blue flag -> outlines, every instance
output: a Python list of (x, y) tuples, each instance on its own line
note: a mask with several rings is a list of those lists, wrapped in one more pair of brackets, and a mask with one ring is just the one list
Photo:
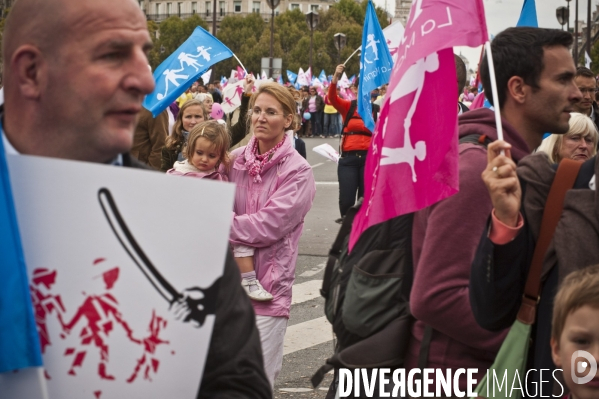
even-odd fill
[(226, 46), (204, 29), (198, 26), (187, 40), (156, 69), (153, 76), (156, 84), (154, 91), (145, 98), (143, 106), (155, 116), (159, 114), (174, 101), (203, 74), (213, 65), (225, 59), (230, 58), (233, 54)]
[(372, 113), (372, 107), (370, 94), (372, 90), (389, 82), (393, 66), (393, 62), (383, 33), (376, 15), (374, 7), (371, 0), (369, 0), (367, 7), (363, 31), (361, 59), (360, 60), (360, 77), (358, 95), (358, 112), (362, 118), (366, 127), (373, 133), (375, 125)]
[(0, 373), (23, 368), (42, 365), (40, 343), (33, 314), (26, 267), (12, 194), (10, 180), (3, 141), (0, 136), (0, 221), (0, 273), (1, 277), (0, 282)]
[(288, 79), (292, 84), (295, 84), (296, 80), (297, 80), (298, 74), (295, 73), (289, 70), (286, 71)]
[(535, 0), (524, 0), (524, 2), (519, 19), (516, 26), (521, 27), (538, 27), (538, 23), (537, 16)]
[(227, 82), (228, 81), (226, 77), (225, 76), (221, 76), (221, 77), (220, 81), (221, 85), (225, 85)]
[(320, 82), (325, 83), (323, 82), (327, 82), (327, 76), (324, 70), (321, 70), (321, 74), (320, 72), (319, 78)]
[(283, 80), (282, 75), (279, 75), (278, 80), (277, 78), (277, 82), (281, 85), (285, 84), (284, 83)]

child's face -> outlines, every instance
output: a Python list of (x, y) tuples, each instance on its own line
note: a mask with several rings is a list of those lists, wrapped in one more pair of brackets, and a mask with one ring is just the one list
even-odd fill
[(203, 137), (199, 137), (195, 143), (195, 147), (193, 156), (191, 160), (191, 164), (199, 170), (203, 172), (207, 172), (214, 169), (219, 159), (219, 155), (213, 143)]
[[(576, 357), (573, 363), (572, 358), (574, 353), (579, 350), (589, 352), (594, 358), (597, 364), (599, 359), (599, 309), (585, 305), (567, 316), (562, 334), (558, 343), (553, 337), (551, 343), (553, 360), (557, 367), (563, 369), (564, 380), (571, 392), (574, 399), (592, 399), (599, 398), (599, 371), (592, 380), (585, 384), (577, 384), (573, 382), (572, 372), (577, 378), (582, 378), (588, 375), (591, 370), (589, 361), (582, 357)], [(586, 362), (586, 369), (583, 368)]]

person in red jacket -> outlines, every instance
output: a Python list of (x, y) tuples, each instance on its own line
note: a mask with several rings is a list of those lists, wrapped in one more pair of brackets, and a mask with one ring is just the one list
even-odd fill
[[(363, 121), (357, 111), (357, 107), (354, 107), (354, 111), (347, 122), (346, 120), (353, 101), (342, 99), (337, 95), (337, 82), (344, 70), (344, 65), (337, 65), (336, 69), (328, 91), (328, 99), (342, 117), (344, 122), (344, 128), (342, 132), (341, 145), (341, 157), (338, 164), (339, 198), (339, 205), (341, 218), (336, 221), (340, 223), (350, 207), (354, 205), (356, 201), (356, 194), (358, 198), (363, 197), (364, 191), (364, 171), (367, 151), (370, 145), (372, 134), (365, 126)], [(357, 80), (355, 85), (358, 86)]]

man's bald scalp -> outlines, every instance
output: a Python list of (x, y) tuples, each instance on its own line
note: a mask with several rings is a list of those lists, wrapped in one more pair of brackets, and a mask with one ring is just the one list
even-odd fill
[(7, 71), (10, 67), (10, 61), (15, 51), (24, 44), (32, 44), (44, 52), (53, 50), (56, 44), (60, 43), (66, 35), (68, 30), (67, 14), (73, 0), (17, 0), (13, 6), (7, 18), (3, 38), (3, 48), (4, 70)]

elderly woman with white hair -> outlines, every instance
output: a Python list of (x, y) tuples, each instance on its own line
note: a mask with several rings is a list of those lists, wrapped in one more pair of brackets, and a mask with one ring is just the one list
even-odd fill
[(558, 163), (563, 159), (571, 159), (581, 161), (585, 161), (596, 154), (599, 135), (593, 122), (588, 116), (578, 113), (573, 112), (569, 121), (569, 131), (565, 134), (552, 134), (543, 140), (542, 144), (538, 147), (537, 152), (543, 152), (547, 154), (551, 162)]
[(212, 95), (209, 93), (198, 93), (194, 98), (202, 103), (209, 117), (210, 118), (211, 118), (210, 114), (211, 114), (214, 101)]

